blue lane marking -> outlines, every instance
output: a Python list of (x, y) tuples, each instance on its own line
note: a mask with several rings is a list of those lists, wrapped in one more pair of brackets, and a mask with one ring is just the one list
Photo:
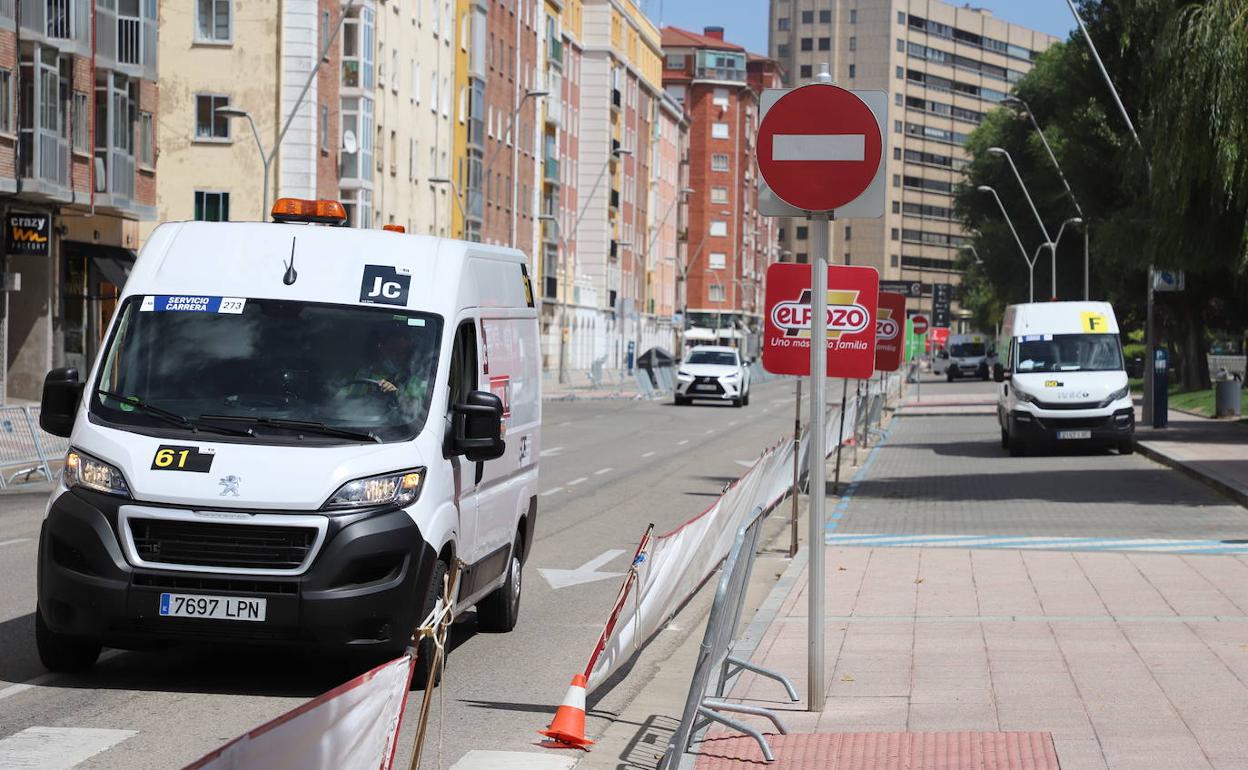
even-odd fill
[(879, 451), (887, 442), (891, 434), (891, 429), (883, 431), (880, 441), (872, 449), (864, 463), (850, 481), (844, 493), (837, 503), (825, 526), (825, 543), (831, 542), (833, 537), (831, 533), (836, 529), (848, 508), (859, 485), (865, 478), (876, 458)]
[(998, 536), (888, 535), (856, 534), (828, 535), (827, 544), (849, 547), (907, 547), (1076, 551), (1199, 554), (1248, 554), (1248, 543), (1228, 543), (1218, 540), (1187, 540), (1152, 538), (1073, 538)]

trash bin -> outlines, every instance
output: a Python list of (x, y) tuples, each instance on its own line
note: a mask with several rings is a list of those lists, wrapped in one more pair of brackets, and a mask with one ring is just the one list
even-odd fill
[(1218, 372), (1215, 384), (1215, 413), (1216, 417), (1241, 416), (1241, 382), (1223, 369)]

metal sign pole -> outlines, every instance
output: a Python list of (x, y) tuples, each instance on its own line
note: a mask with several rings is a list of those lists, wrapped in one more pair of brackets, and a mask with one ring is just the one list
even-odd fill
[(792, 558), (797, 554), (799, 535), (799, 505), (800, 469), (801, 454), (800, 450), (801, 430), (801, 398), (802, 382), (799, 377), (796, 382), (793, 460), (791, 522), (791, 539), (788, 557)]
[(829, 222), (836, 214), (821, 213), (810, 216), (812, 250), (814, 257), (812, 264), (810, 400), (811, 457), (809, 483), (808, 560), (808, 711), (821, 712), (825, 702), (824, 639), (824, 566), (823, 549), (825, 520), (826, 474), (825, 415), (827, 347), (827, 284), (829, 253)]

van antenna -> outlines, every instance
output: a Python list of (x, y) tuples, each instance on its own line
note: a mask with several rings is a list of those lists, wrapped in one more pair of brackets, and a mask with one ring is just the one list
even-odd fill
[(295, 257), (296, 238), (292, 237), (292, 244), (290, 260), (288, 264), (284, 263), (287, 268), (283, 277), (283, 283), (288, 286), (292, 285), (296, 282), (298, 274), (294, 267)]

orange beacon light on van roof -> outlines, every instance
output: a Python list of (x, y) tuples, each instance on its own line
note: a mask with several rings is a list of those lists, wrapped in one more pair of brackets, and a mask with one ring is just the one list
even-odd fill
[(316, 223), (341, 226), (346, 225), (347, 217), (345, 209), (340, 202), (332, 200), (311, 200), (291, 198), (280, 198), (275, 203), (271, 211), (273, 221), (281, 223)]

